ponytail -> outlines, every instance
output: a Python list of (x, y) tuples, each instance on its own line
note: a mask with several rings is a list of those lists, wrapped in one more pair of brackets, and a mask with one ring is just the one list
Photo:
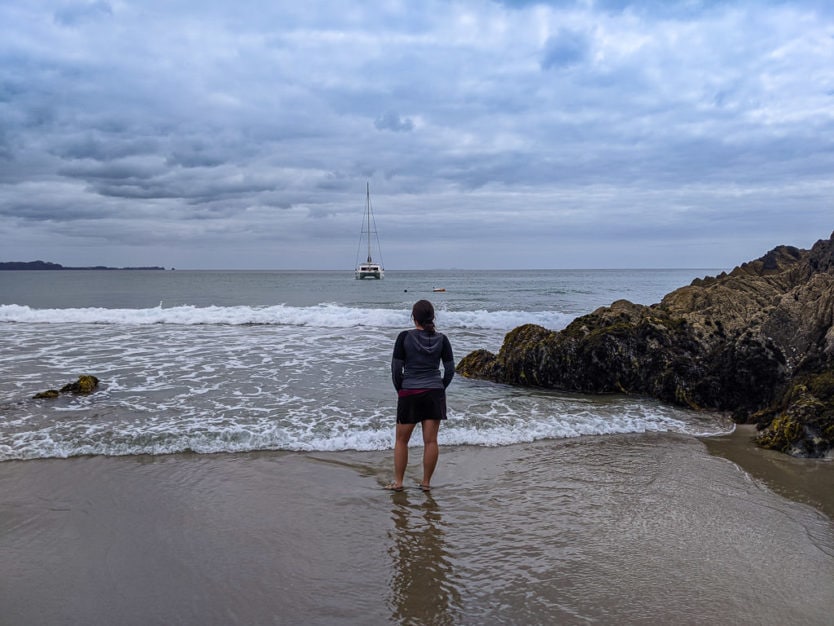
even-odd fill
[(414, 305), (412, 309), (412, 317), (415, 322), (421, 326), (424, 330), (430, 334), (434, 334), (436, 331), (434, 321), (435, 314), (433, 304), (427, 300), (419, 300)]

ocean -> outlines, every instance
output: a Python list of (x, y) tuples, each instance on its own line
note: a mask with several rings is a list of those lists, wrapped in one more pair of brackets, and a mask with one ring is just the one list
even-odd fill
[[(350, 271), (0, 271), (0, 623), (240, 624), (828, 624), (834, 607), (834, 524), (824, 508), (834, 490), (832, 465), (755, 449), (725, 414), (684, 410), (632, 395), (593, 396), (499, 385), (456, 377), (448, 391), (449, 418), (440, 429), (440, 459), (429, 494), (419, 491), (421, 443), (416, 435), (403, 493), (381, 489), (391, 479), (395, 399), (388, 366), (396, 334), (409, 327), (412, 302), (426, 297), (436, 305), (438, 329), (449, 336), (457, 360), (479, 347), (497, 351), (507, 331), (528, 322), (559, 330), (576, 317), (621, 298), (650, 305), (675, 288), (721, 270), (499, 271), (387, 271), (383, 281), (356, 281)], [(101, 388), (91, 395), (35, 400), (33, 394), (72, 382), (82, 373), (98, 376)], [(810, 483), (827, 495), (822, 504), (800, 488)], [(750, 457), (749, 471), (731, 459)]]
[[(438, 327), (449, 336), (458, 360), (477, 347), (497, 351), (506, 332), (528, 322), (559, 330), (577, 316), (621, 298), (649, 304), (708, 270), (568, 271), (470, 271), (388, 272), (384, 280), (355, 280), (349, 272), (92, 271), (8, 271), (0, 273), (0, 403), (7, 418), (0, 425), (0, 460), (99, 455), (234, 452), (262, 450), (324, 451), (388, 449), (392, 444), (392, 412), (395, 402), (389, 371), (390, 355), (397, 332), (410, 326), (410, 307), (416, 299), (429, 298), (436, 306)], [(688, 411), (641, 398), (591, 397), (486, 384), (458, 377), (449, 392), (450, 419), (442, 437), (447, 444), (496, 446), (551, 438), (657, 431), (704, 435), (725, 432), (733, 427), (725, 416)], [(31, 396), (40, 391), (63, 386), (83, 373), (100, 379), (101, 389), (91, 396), (32, 401)]]

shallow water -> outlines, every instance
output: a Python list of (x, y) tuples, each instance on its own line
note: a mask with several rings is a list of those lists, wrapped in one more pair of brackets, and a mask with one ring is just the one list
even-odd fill
[[(650, 302), (662, 285), (685, 278), (683, 272), (480, 272), (434, 273), (449, 287), (445, 293), (427, 294), (414, 287), (427, 279), (422, 273), (393, 273), (383, 281), (363, 282), (339, 272), (207, 272), (71, 271), (67, 272), (0, 272), (1, 295), (0, 311), (0, 460), (66, 457), (88, 454), (110, 455), (231, 452), (259, 450), (378, 450), (390, 448), (394, 397), (388, 365), (396, 333), (409, 326), (410, 303), (429, 294), (437, 302), (439, 327), (450, 336), (458, 360), (475, 348), (499, 349), (504, 333), (525, 322), (558, 329), (573, 319), (571, 314), (620, 292)], [(668, 431), (695, 434), (724, 433), (732, 427), (726, 416), (682, 410), (639, 398), (582, 396), (483, 384), (458, 378), (449, 393), (448, 443), (494, 445), (603, 433)], [(32, 401), (35, 393), (63, 386), (81, 374), (93, 374), (101, 380), (101, 389), (91, 396)]]
[[(425, 495), (414, 486), (396, 495), (380, 489), (391, 469), (388, 452), (262, 453), (141, 457), (97, 457), (5, 463), (0, 487), (7, 496), (0, 535), (0, 557), (6, 565), (0, 600), (11, 623), (320, 624), (525, 624), (532, 623), (829, 624), (834, 592), (834, 525), (817, 510), (780, 497), (725, 460), (709, 455), (701, 441), (685, 435), (648, 434), (590, 437), (498, 447), (444, 446), (434, 492)], [(407, 473), (407, 485), (414, 485), (419, 475), (419, 454)]]

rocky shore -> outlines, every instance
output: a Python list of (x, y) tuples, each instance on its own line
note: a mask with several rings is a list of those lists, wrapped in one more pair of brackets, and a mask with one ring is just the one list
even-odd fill
[(625, 393), (652, 396), (663, 401), (699, 409), (730, 411), (736, 423), (754, 423), (760, 429), (755, 441), (761, 446), (804, 457), (831, 457), (834, 453), (834, 232), (828, 240), (819, 240), (809, 251), (782, 245), (728, 273), (697, 280), (666, 295), (659, 304), (647, 306), (620, 300), (577, 319), (558, 333), (535, 325), (520, 326), (507, 334), (498, 355), (481, 349), (467, 355), (457, 367), (461, 375), (502, 383), (592, 393)]

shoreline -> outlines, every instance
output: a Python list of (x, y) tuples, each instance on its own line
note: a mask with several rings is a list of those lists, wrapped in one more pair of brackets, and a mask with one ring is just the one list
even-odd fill
[(814, 507), (834, 521), (834, 462), (826, 460), (795, 458), (786, 454), (764, 449), (755, 445), (753, 439), (757, 431), (754, 425), (738, 425), (731, 434), (700, 438), (710, 454), (733, 462), (748, 474), (755, 480), (762, 483), (777, 494), (794, 501)]
[[(740, 460), (745, 455), (760, 457), (742, 432), (707, 442), (684, 434), (652, 433), (546, 440), (500, 447), (444, 446), (437, 481), (428, 495), (415, 486), (421, 475), (419, 446), (411, 454), (404, 492), (385, 492), (392, 468), (392, 451), (289, 452), (285, 451), (114, 457), (95, 456), (6, 462), (0, 477), (0, 558), (7, 564), (0, 602), (9, 623), (121, 624), (258, 623), (360, 624), (405, 623), (686, 623), (696, 616), (699, 623), (827, 623), (834, 576), (834, 527), (826, 514), (788, 498), (780, 487), (766, 488)], [(810, 472), (820, 467), (788, 458), (788, 467)], [(713, 448), (730, 453), (733, 463), (711, 453)], [(831, 477), (834, 463), (821, 468)]]

